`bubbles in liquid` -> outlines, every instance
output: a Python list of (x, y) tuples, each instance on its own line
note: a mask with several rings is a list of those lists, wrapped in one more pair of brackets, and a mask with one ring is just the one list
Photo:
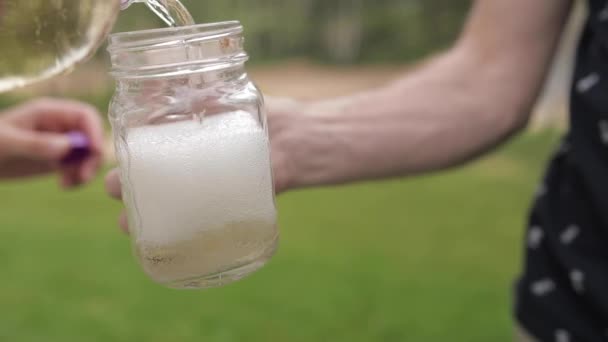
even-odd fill
[[(135, 249), (143, 269), (150, 277), (163, 284), (182, 286), (177, 284), (194, 280), (201, 277), (210, 278), (254, 263), (258, 263), (256, 268), (261, 266), (274, 252), (278, 237), (275, 227), (274, 222), (250, 220), (227, 224), (211, 228), (201, 222), (201, 231), (193, 235), (190, 239), (172, 243), (163, 243), (141, 240), (135, 241)], [(231, 281), (247, 274), (238, 274)]]
[(254, 263), (262, 263), (273, 253), (277, 239), (276, 218), (269, 155), (269, 145), (266, 133), (249, 112), (239, 111), (207, 116), (202, 121), (192, 120), (133, 128), (128, 132), (124, 146), (119, 147), (119, 157), (126, 191), (125, 202), (131, 213), (130, 221), (136, 252), (146, 273), (158, 282), (168, 283), (225, 272)]

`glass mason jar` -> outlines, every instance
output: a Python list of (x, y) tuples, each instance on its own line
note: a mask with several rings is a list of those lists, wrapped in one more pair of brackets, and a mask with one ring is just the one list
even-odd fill
[(173, 288), (205, 288), (223, 285), (247, 276), (264, 265), (274, 253), (278, 242), (278, 235), (268, 135), (262, 95), (248, 77), (244, 65), (248, 57), (243, 48), (242, 27), (239, 22), (220, 23), (123, 33), (111, 35), (109, 49), (117, 89), (110, 105), (110, 116), (125, 202), (135, 254), (144, 270), (154, 281)]

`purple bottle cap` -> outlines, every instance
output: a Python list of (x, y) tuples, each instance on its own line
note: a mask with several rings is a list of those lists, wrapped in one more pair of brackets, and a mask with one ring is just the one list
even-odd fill
[(71, 149), (69, 153), (65, 156), (61, 162), (63, 165), (72, 164), (80, 162), (86, 158), (91, 154), (90, 144), (90, 140), (83, 132), (74, 131), (66, 134), (70, 142)]

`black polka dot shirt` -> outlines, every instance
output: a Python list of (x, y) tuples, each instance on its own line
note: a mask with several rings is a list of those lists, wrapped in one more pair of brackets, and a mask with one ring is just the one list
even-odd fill
[(571, 92), (570, 117), (570, 129), (551, 161), (544, 179), (537, 192), (537, 197), (531, 210), (525, 245), (526, 254), (523, 272), (516, 289), (517, 294), (515, 313), (521, 326), (540, 341), (568, 342), (579, 341), (597, 341), (608, 342), (608, 0), (589, 0), (590, 12), (579, 46), (575, 73)]

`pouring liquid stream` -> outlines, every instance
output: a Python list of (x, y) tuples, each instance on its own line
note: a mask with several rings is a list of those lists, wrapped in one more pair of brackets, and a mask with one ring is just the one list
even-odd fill
[(133, 3), (143, 3), (164, 22), (170, 27), (175, 27), (192, 25), (196, 24), (192, 16), (183, 4), (178, 0), (121, 0), (121, 6), (123, 10), (130, 6)]
[[(196, 24), (192, 16), (185, 6), (178, 0), (122, 0), (121, 7), (123, 10), (127, 8), (133, 3), (142, 3), (144, 4), (169, 27), (177, 27), (194, 25)], [(189, 47), (188, 43), (185, 40), (183, 43), (186, 56), (189, 60), (194, 60), (202, 58), (202, 57), (197, 49)], [(202, 76), (194, 75), (189, 77), (189, 86), (192, 90), (196, 88), (196, 84), (205, 82)], [(202, 120), (204, 113), (197, 113), (198, 120)]]

